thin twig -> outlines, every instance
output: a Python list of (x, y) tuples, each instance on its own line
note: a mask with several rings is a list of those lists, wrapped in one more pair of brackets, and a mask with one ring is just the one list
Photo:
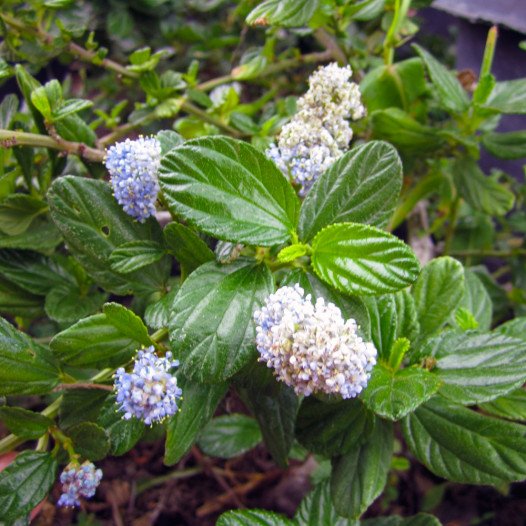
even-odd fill
[(54, 393), (55, 392), (63, 390), (78, 389), (92, 389), (109, 391), (113, 391), (113, 386), (109, 385), (92, 383), (86, 382), (77, 382), (73, 383), (62, 383), (53, 389)]
[(318, 28), (314, 33), (314, 37), (325, 47), (327, 51), (329, 51), (334, 59), (339, 63), (344, 65), (348, 63), (347, 57), (343, 50), (339, 46), (335, 38), (323, 28)]

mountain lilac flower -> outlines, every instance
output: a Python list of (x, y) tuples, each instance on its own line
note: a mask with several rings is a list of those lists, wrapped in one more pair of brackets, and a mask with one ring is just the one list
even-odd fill
[(171, 374), (171, 369), (179, 365), (178, 361), (172, 359), (172, 353), (168, 351), (164, 357), (157, 357), (153, 346), (138, 351), (134, 364), (133, 371), (129, 374), (122, 367), (116, 371), (114, 388), (116, 392), (116, 401), (119, 406), (119, 411), (124, 413), (123, 419), (135, 417), (141, 420), (146, 424), (163, 421), (167, 417), (175, 414), (178, 409), (177, 403), (183, 391), (178, 387), (176, 377)]
[(102, 478), (102, 469), (96, 469), (93, 463), (87, 461), (82, 464), (72, 462), (66, 466), (60, 476), (60, 481), (62, 484), (62, 493), (57, 503), (58, 506), (65, 507), (80, 507), (80, 497), (89, 498), (93, 497)]
[(347, 149), (353, 135), (348, 119), (358, 119), (364, 116), (365, 109), (361, 102), (358, 84), (348, 82), (353, 72), (349, 66), (342, 68), (334, 63), (318, 69), (309, 79), (309, 89), (305, 95), (298, 100), (298, 111), (289, 123), (282, 128), (276, 144), (272, 144), (266, 152), (268, 157), (273, 160), (282, 172), (300, 186), (299, 195), (304, 196), (318, 177), (332, 165), (334, 161), (343, 155)]
[(125, 212), (142, 223), (149, 217), (155, 215), (155, 204), (160, 188), (158, 182), (158, 171), (160, 166), (161, 152), (161, 147), (158, 139), (141, 137), (136, 140), (127, 139), (108, 148), (105, 159), (105, 164), (111, 176), (110, 182), (116, 199), (123, 208)]
[(304, 296), (304, 290), (297, 284), (293, 287), (282, 287), (275, 293), (269, 296), (262, 308), (254, 313), (254, 319), (256, 323), (256, 343), (260, 356), (259, 360), (266, 363), (268, 367), (273, 368), (278, 379), (293, 387), (296, 393), (306, 396), (317, 392), (340, 395), (343, 399), (355, 397), (366, 387), (372, 368), (376, 362), (377, 351), (372, 343), (366, 342), (358, 335), (356, 321), (352, 319), (344, 321), (339, 307), (319, 297), (314, 305), (310, 295)]

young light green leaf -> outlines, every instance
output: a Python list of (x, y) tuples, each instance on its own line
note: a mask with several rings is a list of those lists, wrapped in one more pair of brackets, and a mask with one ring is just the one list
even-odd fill
[(332, 464), (331, 487), (331, 498), (337, 513), (342, 516), (357, 519), (382, 492), (386, 483), (393, 450), (393, 432), (391, 423), (376, 418), (372, 434), (368, 440), (345, 455), (333, 458)]
[(491, 299), (486, 289), (476, 274), (468, 269), (464, 269), (465, 279), (465, 289), (464, 294), (458, 305), (457, 309), (463, 308), (468, 310), (471, 313), (478, 324), (478, 328), (483, 331), (489, 330), (491, 326), (493, 311)]
[(243, 414), (230, 414), (217, 417), (211, 420), (203, 429), (197, 443), (201, 450), (207, 455), (220, 458), (231, 458), (240, 455), (253, 448), (262, 440), (260, 429), (256, 420)]
[(111, 265), (111, 269), (118, 273), (125, 274), (138, 270), (162, 259), (166, 253), (160, 244), (156, 241), (140, 240), (138, 241), (131, 241), (123, 244), (114, 249), (110, 255), (109, 260)]
[(507, 81), (497, 82), (492, 92), (484, 106), (505, 114), (526, 114), (526, 79), (516, 79)]
[(318, 233), (312, 243), (312, 265), (317, 275), (327, 283), (348, 294), (377, 294), (396, 291), (410, 285), (418, 276), (419, 264), (412, 250), (398, 238), (375, 227), (353, 223), (342, 223), (327, 227)]
[(413, 411), (420, 405), (430, 399), (438, 389), (441, 383), (439, 378), (426, 370), (416, 367), (412, 367), (395, 371), (379, 363), (374, 368), (368, 384), (361, 397), (369, 409), (379, 416), (391, 420), (396, 421)]
[(389, 144), (379, 141), (372, 141), (354, 148), (341, 157), (314, 183), (301, 208), (298, 231), (300, 238), (308, 242), (322, 229), (330, 224), (347, 222), (364, 223), (383, 228), (387, 223), (396, 205), (402, 184), (402, 164), (396, 150)]
[(192, 140), (170, 151), (162, 160), (160, 172), (160, 183), (168, 206), (173, 214), (181, 216), (199, 229), (220, 239), (256, 245), (271, 246), (289, 241), (295, 229), (299, 210), (299, 201), (292, 187), (277, 167), (260, 152), (247, 143), (224, 137), (211, 137)]
[(265, 0), (250, 12), (246, 19), (246, 24), (257, 26), (268, 26), (266, 25), (289, 27), (299, 27), (305, 25), (309, 22), (318, 6), (320, 0)]
[(483, 134), (481, 138), (482, 143), (486, 150), (496, 157), (503, 159), (519, 159), (526, 158), (526, 131), (517, 131), (513, 132), (502, 133), (490, 132)]
[(182, 369), (184, 374), (202, 382), (222, 382), (234, 374), (256, 357), (255, 340), (255, 326), (253, 320), (253, 313), (274, 290), (272, 275), (266, 266), (255, 264), (254, 260), (240, 260), (230, 265), (223, 266), (210, 262), (200, 267), (190, 275), (179, 290), (172, 307), (172, 318), (170, 324), (170, 337), (174, 349), (182, 359)]
[(18, 407), (1, 406), (0, 409), (0, 419), (9, 430), (9, 431), (17, 436), (29, 439), (36, 439), (43, 435), (54, 422), (46, 416)]
[(526, 427), (485, 416), (439, 397), (435, 397), (407, 416), (403, 422), (403, 433), (410, 450), (431, 472), (454, 482), (476, 484), (490, 484), (497, 485), (507, 482), (522, 480), (526, 477)]
[(89, 100), (77, 99), (70, 99), (65, 101), (56, 109), (52, 113), (52, 121), (58, 121), (66, 117), (77, 113), (92, 106), (93, 106), (93, 102)]

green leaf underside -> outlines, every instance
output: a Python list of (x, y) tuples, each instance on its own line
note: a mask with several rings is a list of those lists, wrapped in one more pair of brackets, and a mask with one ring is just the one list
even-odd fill
[(372, 141), (366, 144), (356, 147), (341, 157), (317, 180), (308, 194), (301, 208), (298, 231), (300, 238), (308, 242), (323, 228), (331, 224), (346, 222), (364, 223), (383, 228), (387, 223), (396, 205), (402, 184), (402, 165), (397, 152), (390, 144), (378, 141)]
[(297, 27), (302, 26), (309, 22), (318, 6), (320, 0), (266, 0), (259, 5), (250, 12), (246, 19), (246, 23), (250, 25), (274, 25), (288, 27)]
[(211, 262), (202, 266), (191, 274), (181, 287), (174, 301), (170, 326), (170, 336), (175, 352), (182, 357), (182, 369), (184, 374), (202, 382), (220, 382), (230, 377), (256, 357), (255, 340), (255, 326), (253, 320), (253, 313), (274, 290), (274, 285), (272, 275), (266, 266), (254, 264), (252, 260), (239, 260), (230, 265), (224, 266)]
[(435, 397), (406, 417), (403, 423), (403, 431), (405, 439), (412, 453), (429, 469), (437, 475), (454, 482), (476, 484), (490, 484), (497, 485), (507, 482), (522, 480), (526, 477), (526, 428), (520, 425), (485, 416), (446, 400), (441, 397)]
[(224, 137), (212, 137), (188, 141), (182, 146), (172, 149), (162, 160), (160, 172), (160, 184), (170, 211), (174, 214), (181, 216), (199, 229), (220, 239), (256, 245), (268, 246), (288, 242), (295, 228), (299, 211), (299, 201), (290, 184), (276, 166), (261, 153), (247, 143)]
[(9, 523), (15, 522), (18, 518), (24, 518), (47, 494), (55, 481), (57, 468), (57, 461), (50, 453), (27, 450), (19, 453), (16, 459), (6, 468), (0, 474), (0, 519)]
[(206, 455), (222, 458), (231, 458), (240, 455), (253, 448), (262, 440), (260, 429), (256, 420), (243, 414), (228, 414), (212, 419), (203, 429), (197, 444)]
[(481, 334), (474, 332), (459, 333), (449, 332), (428, 341), (421, 351), (423, 356), (432, 356), (437, 360), (436, 367), (433, 371), (443, 382), (440, 393), (449, 399), (464, 404), (471, 404), (488, 401), (508, 393), (523, 384), (526, 379), (526, 340), (520, 340), (497, 333)]
[(431, 398), (438, 389), (441, 382), (436, 376), (423, 369), (414, 367), (393, 371), (379, 362), (374, 368), (367, 386), (362, 395), (363, 402), (378, 416), (395, 421), (400, 419), (416, 409), (420, 405)]
[(480, 404), (479, 407), (483, 409), (484, 411), (493, 415), (512, 420), (526, 421), (526, 392), (522, 387), (506, 395), (495, 399), (490, 402)]
[(312, 243), (312, 265), (317, 275), (326, 282), (340, 290), (349, 294), (379, 294), (387, 292), (393, 292), (406, 287), (416, 279), (419, 271), (419, 264), (411, 249), (399, 239), (394, 236), (374, 227), (352, 223), (343, 223), (327, 227), (318, 233)]
[(333, 458), (332, 464), (331, 487), (331, 496), (333, 504), (338, 514), (345, 517), (358, 518), (380, 494), (383, 490), (387, 480), (387, 476), (390, 466), (393, 449), (393, 432), (391, 423), (376, 418), (372, 434), (368, 440), (345, 455)]

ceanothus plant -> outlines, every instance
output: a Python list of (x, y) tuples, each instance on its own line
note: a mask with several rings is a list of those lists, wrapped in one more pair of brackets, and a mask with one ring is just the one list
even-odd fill
[[(265, 96), (252, 106), (239, 104), (244, 82), (280, 70), (279, 62), (266, 66), (278, 34), (269, 30), (264, 50), (242, 64), (228, 76), (198, 84), (196, 66), (190, 64), (185, 75), (155, 72), (163, 53), (144, 48), (133, 52), (126, 67), (106, 58), (91, 34), (85, 49), (73, 43), (74, 32), (55, 42), (56, 27), (29, 31), (32, 10), (1, 14), (3, 23), (29, 44), (38, 39), (50, 56), (62, 45), (72, 55), (139, 83), (147, 98), (136, 106), (131, 122), (118, 126), (120, 108), (96, 113), (111, 132), (99, 138), (79, 115), (93, 104), (88, 100), (63, 98), (63, 85), (54, 79), (42, 86), (21, 64), (4, 66), (14, 75), (28, 111), (20, 111), (17, 97), (7, 96), (0, 106), (3, 170), (0, 183), (0, 322), (0, 396), (0, 418), (11, 433), (0, 441), (0, 454), (24, 446), (0, 476), (0, 522), (19, 525), (59, 481), (58, 507), (77, 508), (94, 495), (105, 474), (100, 467), (104, 457), (125, 455), (149, 432), (165, 439), (164, 464), (176, 465), (196, 443), (210, 456), (233, 457), (263, 442), (277, 466), (285, 467), (296, 448), (328, 468), (292, 518), (265, 510), (229, 510), (218, 518), (217, 526), (379, 526), (439, 526), (438, 519), (422, 512), (410, 517), (361, 518), (384, 490), (400, 456), (419, 461), (435, 475), (456, 483), (500, 485), (526, 479), (526, 431), (517, 421), (524, 417), (526, 366), (525, 318), (496, 316), (500, 289), (484, 269), (465, 266), (451, 255), (462, 241), (461, 218), (498, 216), (503, 233), (509, 231), (503, 216), (513, 208), (514, 194), (494, 179), (486, 179), (476, 164), (480, 131), (485, 145), (504, 140), (489, 129), (498, 114), (507, 112), (502, 94), (508, 87), (491, 76), (492, 40), (487, 46), (482, 78), (471, 100), (453, 75), (419, 46), (416, 57), (393, 65), (394, 48), (401, 43), (409, 2), (397, 0), (382, 51), (386, 63), (370, 70), (360, 85), (352, 81), (352, 67), (339, 65), (342, 51), (331, 35), (325, 55), (302, 57), (297, 63), (327, 62), (312, 72), (305, 92), (287, 109), (277, 107), (256, 125), (254, 115), (268, 104)], [(299, 15), (287, 1), (266, 0), (247, 15), (248, 24), (296, 27), (310, 22), (319, 3), (302, 0)], [(436, 189), (432, 229), (445, 255), (423, 258), (411, 226), (396, 231), (419, 201), (431, 198)], [(411, 107), (428, 96), (432, 85), (439, 98), (427, 104), (450, 114), (450, 120), (424, 124), (414, 120)], [(248, 413), (213, 416), (228, 393), (235, 393)], [(382, 91), (395, 74), (403, 89), (401, 107)], [(188, 113), (169, 129), (148, 133), (150, 123), (176, 116), (180, 110)], [(352, 2), (333, 2), (342, 27), (361, 11), (341, 7)], [(25, 408), (25, 396), (37, 395), (48, 405), (39, 412)], [(466, 174), (481, 182), (478, 194)]]

